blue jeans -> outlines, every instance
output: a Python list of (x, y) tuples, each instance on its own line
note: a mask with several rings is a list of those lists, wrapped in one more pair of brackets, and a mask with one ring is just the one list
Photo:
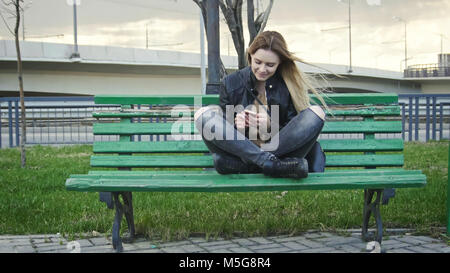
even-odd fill
[[(195, 122), (197, 128), (201, 134), (204, 142), (215, 159), (215, 154), (218, 154), (236, 162), (244, 167), (250, 167), (251, 170), (258, 170), (249, 166), (256, 166), (261, 168), (266, 160), (273, 155), (279, 158), (293, 157), (304, 158), (315, 144), (324, 125), (324, 121), (315, 112), (308, 108), (300, 112), (283, 127), (272, 139), (278, 139), (278, 146), (273, 150), (269, 152), (262, 149), (247, 138), (231, 124), (224, 119), (222, 115), (212, 110), (205, 111)], [(208, 132), (212, 132), (216, 137), (212, 137)]]

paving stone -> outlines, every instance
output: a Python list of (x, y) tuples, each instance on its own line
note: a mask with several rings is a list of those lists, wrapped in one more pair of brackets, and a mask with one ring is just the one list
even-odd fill
[(190, 245), (191, 243), (191, 242), (187, 240), (182, 240), (184, 241), (169, 242), (161, 243), (161, 247), (172, 247), (186, 245)]
[(195, 245), (187, 245), (185, 246), (181, 246), (181, 248), (185, 251), (189, 253), (196, 253), (198, 252), (205, 251), (204, 249), (199, 247)]
[(272, 241), (271, 241), (265, 238), (261, 237), (255, 237), (253, 238), (249, 238), (249, 240), (253, 241), (259, 244), (270, 244), (274, 242)]
[(314, 232), (312, 233), (308, 233), (304, 234), (304, 236), (303, 237), (308, 239), (323, 238), (324, 236), (320, 234), (322, 233), (318, 232)]
[(37, 250), (30, 245), (26, 246), (15, 246), (14, 248), (14, 252), (17, 253), (35, 253), (36, 251)]
[(382, 241), (382, 245), (389, 245), (398, 244), (401, 242), (399, 241), (394, 239), (390, 239), (388, 240), (384, 240)]
[(242, 246), (246, 246), (258, 244), (254, 241), (252, 241), (248, 239), (244, 238), (239, 238), (241, 239), (232, 239), (231, 241), (235, 243), (237, 243)]
[(436, 239), (431, 237), (421, 236), (414, 236), (415, 239), (419, 240), (424, 242), (431, 243), (437, 242), (440, 243), (440, 241)]
[[(362, 242), (358, 243), (352, 243), (349, 245), (359, 249), (364, 250), (366, 250), (367, 244), (367, 242)], [(383, 249), (383, 244), (381, 246)]]
[(236, 248), (229, 248), (230, 251), (234, 253), (254, 253), (253, 251), (245, 247), (238, 247)]
[(186, 253), (186, 251), (183, 251), (185, 250), (179, 247), (163, 247), (165, 248), (161, 248), (161, 251), (165, 253)]
[(95, 238), (90, 238), (89, 241), (90, 241), (92, 245), (97, 246), (107, 245), (111, 245), (113, 244), (104, 237), (97, 237)]
[(335, 251), (336, 249), (328, 247), (325, 247), (321, 248), (315, 248), (303, 250), (299, 250), (299, 253), (327, 253), (331, 251)]
[(440, 249), (440, 252), (443, 253), (450, 253), (450, 247), (447, 247)]
[(20, 238), (16, 239), (12, 238), (4, 238), (6, 239), (1, 239), (0, 241), (0, 245), (5, 244), (6, 244), (13, 242), (29, 242), (27, 243), (31, 242), (31, 238)]
[(359, 253), (366, 252), (365, 248), (358, 248), (351, 245), (343, 244), (341, 245), (336, 246), (336, 249), (341, 250), (345, 252), (352, 253)]
[(276, 248), (280, 247), (280, 244), (277, 244), (274, 243), (270, 244), (266, 244), (260, 245), (248, 246), (249, 249), (250, 247), (250, 249), (255, 251), (258, 250), (272, 248)]
[(62, 245), (54, 243), (50, 244), (40, 245), (36, 247), (37, 252), (42, 252), (52, 250), (69, 250), (69, 252), (73, 249), (68, 248), (68, 245), (64, 244)]
[(305, 237), (301, 236), (297, 236), (293, 237), (289, 237), (275, 238), (272, 239), (273, 241), (278, 243), (289, 242), (295, 241), (299, 239), (303, 239)]
[(331, 239), (333, 240), (329, 240), (323, 243), (327, 246), (334, 246), (338, 245), (356, 243), (361, 242), (361, 239), (354, 238), (350, 237), (335, 237)]
[(319, 248), (324, 246), (323, 244), (316, 242), (315, 242), (311, 240), (301, 238), (299, 239), (298, 239), (294, 242), (297, 242), (308, 247), (313, 248)]
[(409, 247), (410, 245), (405, 243), (401, 243), (401, 242), (397, 244), (386, 245), (382, 245), (382, 247), (383, 249), (388, 250), (399, 248)]
[(419, 246), (409, 246), (411, 247), (407, 247), (406, 249), (411, 250), (418, 253), (438, 253), (438, 251), (428, 248), (426, 248)]
[(270, 248), (258, 249), (254, 251), (257, 253), (282, 253), (291, 251), (293, 249), (290, 249), (286, 247), (278, 247), (274, 248)]
[(233, 253), (231, 250), (227, 249), (216, 249), (209, 252), (210, 253)]
[[(182, 241), (161, 243), (152, 241), (144, 237), (138, 238), (131, 244), (123, 244), (125, 253), (256, 253), (288, 253), (292, 252), (299, 253), (366, 253), (367, 242), (363, 241), (360, 236), (355, 236), (356, 233), (350, 233), (350, 236), (342, 236), (346, 231), (342, 231), (341, 235), (324, 232), (311, 232), (294, 236), (280, 236), (245, 238), (237, 238), (229, 240), (219, 238), (209, 242), (205, 238), (195, 237)], [(70, 253), (73, 249), (67, 247), (71, 242), (67, 242), (67, 238), (58, 235), (36, 235), (0, 236), (0, 253), (15, 253), (19, 252), (30, 253), (34, 252), (43, 253)], [(444, 241), (426, 236), (413, 236), (404, 234), (390, 236), (382, 242), (382, 252), (391, 253), (450, 253), (450, 248)], [(81, 239), (74, 241), (79, 244), (81, 253), (115, 253), (110, 237), (99, 236), (86, 239)]]
[(147, 241), (143, 241), (145, 242), (141, 242), (133, 243), (133, 245), (138, 249), (152, 249), (159, 248), (158, 246), (151, 243)]
[(235, 243), (229, 243), (227, 244), (216, 245), (210, 246), (203, 246), (203, 248), (209, 251), (215, 250), (216, 249), (220, 249), (235, 248), (239, 247), (239, 245)]
[(304, 245), (300, 244), (296, 242), (285, 242), (280, 244), (282, 245), (289, 248), (293, 250), (300, 250), (307, 249), (308, 247)]
[(211, 247), (216, 246), (229, 244), (229, 241), (208, 241), (210, 242), (200, 243), (199, 242), (198, 246), (203, 247)]
[(388, 251), (385, 252), (387, 253), (415, 253), (417, 252), (404, 248), (400, 248), (396, 249), (392, 249)]
[(15, 253), (14, 248), (13, 246), (7, 245), (2, 245), (4, 246), (0, 246), (0, 253)]
[(446, 247), (446, 244), (444, 243), (424, 243), (426, 244), (422, 244), (421, 246), (426, 248), (435, 249), (441, 249)]
[(412, 237), (402, 237), (404, 238), (399, 238), (397, 239), (398, 241), (406, 243), (412, 245), (419, 245), (424, 244), (424, 241), (416, 239)]
[(97, 246), (82, 248), (80, 252), (81, 253), (115, 253), (115, 251), (112, 246), (113, 245), (107, 246), (109, 245), (104, 245), (102, 246)]

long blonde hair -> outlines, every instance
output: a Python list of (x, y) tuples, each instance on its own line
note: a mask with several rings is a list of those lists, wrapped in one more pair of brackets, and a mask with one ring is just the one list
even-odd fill
[(307, 63), (297, 57), (288, 50), (287, 45), (282, 35), (275, 31), (265, 31), (256, 36), (247, 51), (247, 60), (250, 65), (251, 63), (251, 56), (259, 49), (271, 50), (279, 56), (280, 62), (278, 69), (287, 86), (297, 112), (299, 112), (311, 106), (308, 91), (309, 90), (316, 96), (327, 110), (330, 110), (322, 97), (323, 93), (315, 88), (312, 83), (315, 81), (313, 77), (306, 74), (297, 67), (296, 62)]

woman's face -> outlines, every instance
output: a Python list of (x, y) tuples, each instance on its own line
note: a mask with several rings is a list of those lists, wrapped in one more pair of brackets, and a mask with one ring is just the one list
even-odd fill
[(280, 59), (278, 55), (274, 52), (270, 50), (262, 49), (258, 49), (255, 53), (250, 55), (251, 57), (251, 68), (258, 81), (265, 81), (274, 75), (280, 63)]

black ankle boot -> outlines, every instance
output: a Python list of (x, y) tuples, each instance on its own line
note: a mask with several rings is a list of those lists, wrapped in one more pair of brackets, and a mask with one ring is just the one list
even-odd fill
[(301, 178), (306, 178), (308, 175), (308, 163), (306, 159), (302, 158), (289, 158), (279, 159), (274, 156), (264, 162), (263, 171), (264, 175), (275, 177)]
[(257, 165), (251, 164), (246, 164), (240, 159), (214, 153), (213, 155), (214, 165), (217, 172), (221, 174), (236, 174), (240, 173), (245, 174), (256, 173), (260, 173), (261, 169)]

